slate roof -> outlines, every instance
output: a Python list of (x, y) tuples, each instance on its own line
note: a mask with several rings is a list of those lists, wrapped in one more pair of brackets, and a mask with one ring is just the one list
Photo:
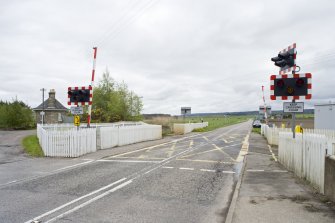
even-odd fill
[(55, 107), (48, 107), (48, 103), (49, 97), (48, 99), (43, 102), (45, 103), (42, 103), (37, 107), (32, 109), (35, 110), (41, 110), (42, 112), (43, 108), (43, 104), (44, 104), (44, 110), (65, 110), (63, 111), (69, 110), (61, 104), (56, 98), (55, 101)]

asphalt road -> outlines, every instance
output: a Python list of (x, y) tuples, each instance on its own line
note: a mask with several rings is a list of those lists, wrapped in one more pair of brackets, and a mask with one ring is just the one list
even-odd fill
[(247, 122), (206, 133), (201, 133), (170, 140), (160, 144), (137, 148), (133, 146), (131, 150), (125, 152), (117, 149), (111, 150), (107, 156), (97, 159), (83, 159), (81, 164), (34, 178), (9, 184), (0, 185), (0, 222), (31, 222), (35, 220), (42, 222), (199, 222), (224, 222), (226, 216), (233, 191), (241, 169), (241, 149), (247, 138), (252, 122)]

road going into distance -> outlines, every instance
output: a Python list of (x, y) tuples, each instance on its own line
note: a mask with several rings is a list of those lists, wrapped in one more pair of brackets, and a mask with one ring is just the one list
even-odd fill
[(192, 222), (224, 222), (228, 211), (230, 202), (242, 167), (243, 156), (248, 147), (248, 139), (251, 127), (251, 121), (223, 128), (210, 132), (192, 134), (184, 137), (174, 138), (167, 142), (147, 147), (139, 147), (134, 150), (120, 153), (111, 151), (109, 155), (101, 159), (83, 159), (84, 165), (80, 165), (37, 178), (7, 185), (0, 186), (0, 222), (33, 222), (71, 222)]

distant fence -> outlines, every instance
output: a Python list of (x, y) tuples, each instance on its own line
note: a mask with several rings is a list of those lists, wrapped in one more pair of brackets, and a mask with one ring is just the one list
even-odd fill
[(194, 123), (178, 124), (174, 124), (173, 129), (174, 133), (179, 134), (185, 134), (193, 131), (194, 129), (203, 128), (208, 126), (208, 122), (203, 122), (201, 123)]
[(134, 125), (136, 126), (108, 127), (98, 127), (98, 133), (100, 140), (98, 143), (98, 148), (101, 149), (111, 148), (112, 147), (126, 145), (145, 141), (154, 140), (162, 138), (162, 126), (158, 125)]
[(82, 125), (78, 129), (71, 124), (45, 125), (37, 125), (37, 135), (41, 146), (45, 156), (56, 157), (78, 157), (85, 154), (97, 151), (99, 149), (103, 149), (151, 140), (159, 139), (162, 138), (162, 127), (158, 125), (149, 125), (139, 122), (135, 123), (124, 122), (120, 123), (111, 124), (107, 123), (92, 124), (90, 128), (86, 128), (86, 125)]
[(292, 171), (299, 177), (305, 179), (311, 183), (319, 192), (324, 193), (325, 177), (325, 159), (327, 155), (335, 155), (335, 131), (330, 130), (308, 129), (304, 129), (304, 134), (296, 133), (295, 139), (290, 129), (271, 128), (266, 125), (262, 125), (261, 133), (268, 139), (269, 144), (275, 145), (278, 141), (278, 150), (279, 162), (283, 164), (287, 169)]

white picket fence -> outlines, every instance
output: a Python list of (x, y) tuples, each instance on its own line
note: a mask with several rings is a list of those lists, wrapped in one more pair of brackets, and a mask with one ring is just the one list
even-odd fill
[(325, 159), (327, 152), (328, 147), (331, 146), (325, 135), (314, 134), (306, 133), (302, 134), (297, 132), (295, 139), (293, 139), (293, 134), (289, 132), (279, 132), (279, 145), (278, 149), (279, 155), (279, 160), (287, 169), (292, 171), (299, 177), (305, 179), (311, 183), (319, 192), (324, 193), (324, 183)]
[(123, 122), (114, 124), (106, 123), (92, 124), (90, 128), (86, 128), (86, 125), (82, 125), (78, 129), (71, 124), (45, 125), (37, 125), (37, 135), (41, 146), (45, 156), (56, 157), (78, 157), (85, 154), (97, 151), (97, 149), (103, 149), (146, 141), (158, 139), (162, 138), (162, 126), (158, 125), (150, 125), (140, 122)]
[(39, 142), (45, 155), (51, 157), (78, 157), (85, 154), (96, 151), (96, 128), (81, 128), (78, 130), (72, 127), (58, 129), (50, 128), (45, 128), (39, 125), (37, 128), (37, 133), (39, 140)]
[(203, 128), (208, 126), (208, 122), (202, 122), (200, 123), (192, 123), (178, 124), (174, 124), (173, 129), (174, 133), (179, 134), (184, 134), (192, 132), (194, 129)]
[[(277, 128), (276, 126), (272, 127), (267, 126), (269, 125), (262, 124), (261, 129), (261, 133), (267, 140), (270, 145), (278, 145), (279, 141), (279, 133), (282, 132), (292, 132), (292, 129), (290, 128)], [(325, 135), (327, 139), (332, 140), (330, 141), (335, 141), (335, 132), (334, 130), (320, 129), (303, 129), (304, 136), (306, 134), (314, 134)], [(335, 148), (334, 146), (332, 150), (335, 152)], [(331, 154), (334, 155), (335, 155), (335, 154)]]
[(112, 147), (126, 145), (146, 141), (160, 139), (162, 138), (162, 126), (158, 125), (151, 125), (143, 124), (145, 125), (125, 126), (103, 127), (98, 127), (98, 134), (100, 139), (98, 143), (98, 148), (101, 149), (111, 148)]
[(278, 150), (279, 160), (287, 169), (292, 171), (299, 177), (305, 179), (311, 183), (319, 192), (324, 193), (324, 185), (325, 159), (326, 155), (335, 155), (335, 131), (331, 130), (309, 129), (304, 129), (303, 134), (297, 132), (294, 140), (292, 130), (287, 128), (285, 129), (266, 126), (268, 125), (262, 125), (261, 130), (261, 134), (267, 138), (269, 144), (278, 145)]
[(261, 134), (265, 136), (267, 140), (270, 145), (278, 145), (279, 141), (279, 132), (291, 132), (292, 130), (288, 128), (277, 128), (276, 126), (272, 127), (267, 126), (269, 125), (262, 124), (261, 127)]

